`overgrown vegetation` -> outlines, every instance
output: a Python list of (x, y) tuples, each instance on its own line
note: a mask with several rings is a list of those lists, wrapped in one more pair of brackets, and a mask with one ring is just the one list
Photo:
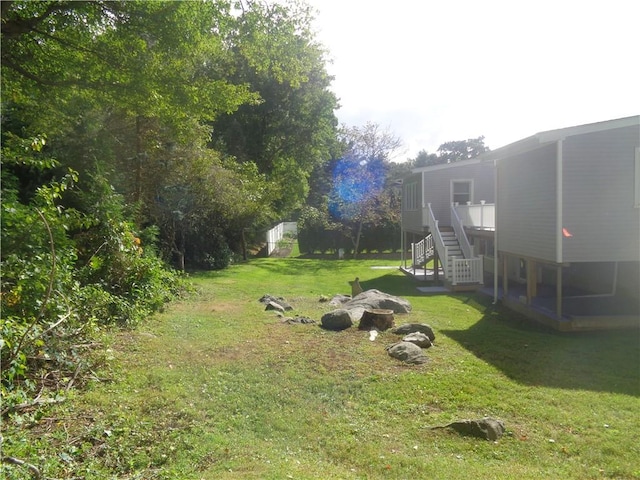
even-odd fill
[[(607, 332), (566, 335), (533, 326), (511, 312), (492, 305), (483, 295), (421, 295), (415, 282), (392, 268), (394, 264), (367, 260), (325, 261), (292, 258), (258, 260), (193, 277), (200, 293), (141, 324), (135, 331), (117, 334), (108, 340), (110, 358), (96, 372), (87, 390), (29, 417), (21, 415), (28, 429), (6, 428), (4, 454), (27, 461), (49, 478), (233, 479), (238, 478), (280, 479), (284, 478), (321, 479), (492, 478), (496, 479), (583, 478), (627, 479), (640, 478), (637, 462), (640, 442), (637, 414), (640, 403), (638, 332)], [(349, 291), (348, 281), (359, 275), (363, 288), (374, 288), (409, 299), (414, 309), (406, 316), (396, 314), (396, 323), (411, 321), (430, 323), (436, 332), (435, 346), (425, 352), (432, 360), (424, 367), (402, 365), (383, 350), (397, 336), (384, 331), (375, 342), (355, 328), (340, 333), (325, 331), (317, 325), (287, 325), (257, 301), (265, 293), (284, 296), (296, 309), (290, 313), (317, 319), (330, 307), (319, 298)], [(507, 434), (496, 443), (432, 428), (465, 418), (478, 418), (486, 415), (503, 420)], [(17, 479), (33, 477), (25, 466), (3, 465), (5, 475)]]
[(83, 383), (93, 367), (86, 349), (92, 349), (100, 326), (115, 325), (131, 327), (158, 310), (185, 288), (177, 273), (172, 272), (155, 254), (150, 231), (137, 231), (127, 217), (122, 200), (106, 184), (94, 183), (95, 191), (82, 195), (77, 208), (62, 205), (62, 198), (76, 195), (77, 173), (71, 170), (59, 179), (37, 187), (30, 198), (21, 200), (27, 193), (19, 187), (18, 170), (23, 169), (44, 176), (59, 165), (57, 161), (41, 156), (44, 139), (36, 137), (28, 144), (7, 141), (3, 147), (3, 193), (1, 227), (2, 257), (2, 334), (1, 345), (2, 415), (29, 409), (40, 403), (54, 400), (61, 391)]
[(1, 1), (2, 47), (2, 259), (2, 415), (16, 421), (35, 404), (53, 400), (92, 377), (93, 361), (103, 359), (102, 330), (114, 326), (130, 328), (163, 306), (184, 288), (177, 271), (227, 268), (273, 219), (288, 215), (305, 201), (311, 169), (328, 160), (336, 144), (335, 97), (329, 90), (322, 49), (310, 33), (310, 11), (304, 4), (272, 5), (250, 1), (237, 2), (109, 1), (96, 0), (87, 2)]

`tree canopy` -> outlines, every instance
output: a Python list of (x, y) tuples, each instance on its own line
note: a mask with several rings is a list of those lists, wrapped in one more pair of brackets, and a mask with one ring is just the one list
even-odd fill
[[(183, 212), (185, 199), (213, 195), (216, 200), (198, 204), (200, 224), (180, 222), (187, 236), (213, 228), (232, 243), (246, 226), (261, 226), (300, 207), (309, 192), (308, 180), (314, 167), (328, 160), (335, 141), (337, 100), (329, 89), (331, 80), (325, 71), (324, 50), (314, 39), (310, 25), (312, 18), (309, 7), (297, 3), (268, 5), (262, 2), (239, 2), (239, 9), (224, 1), (191, 2), (99, 1), (85, 2), (2, 2), (2, 46), (4, 130), (19, 126), (21, 135), (47, 134), (49, 147), (64, 165), (72, 166), (81, 173), (81, 186), (98, 169), (137, 210), (137, 224), (174, 225), (173, 219), (160, 216)], [(168, 255), (175, 250), (173, 228), (159, 231)], [(203, 178), (202, 167), (224, 182), (194, 181)], [(213, 226), (206, 218), (225, 218)], [(169, 195), (171, 191), (189, 192), (181, 196)], [(174, 199), (180, 199), (181, 205), (167, 205)], [(260, 203), (238, 202), (238, 197)], [(231, 194), (230, 185), (240, 189)]]
[(33, 393), (42, 386), (25, 379), (42, 367), (42, 354), (53, 360), (45, 365), (67, 374), (77, 360), (71, 345), (102, 323), (132, 324), (157, 309), (179, 290), (178, 274), (165, 267), (168, 263), (180, 269), (225, 268), (243, 248), (246, 237), (259, 236), (272, 221), (291, 214), (305, 202), (313, 169), (329, 161), (337, 143), (336, 103), (325, 68), (324, 53), (312, 34), (310, 9), (298, 3), (268, 5), (259, 1), (37, 1), (1, 1), (2, 217), (2, 397), (11, 404), (18, 404), (30, 388)]
[(415, 159), (408, 161), (415, 167), (419, 167), (451, 163), (470, 159), (475, 157), (490, 150), (484, 143), (484, 135), (480, 137), (464, 140), (446, 142), (440, 145), (436, 153), (429, 153), (424, 150), (419, 152)]

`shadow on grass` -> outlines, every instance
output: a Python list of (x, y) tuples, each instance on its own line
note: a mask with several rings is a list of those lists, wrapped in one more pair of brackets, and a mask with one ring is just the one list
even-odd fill
[(420, 285), (416, 281), (409, 278), (405, 274), (400, 275), (398, 274), (398, 270), (391, 270), (387, 273), (366, 281), (361, 281), (360, 284), (363, 290), (376, 289), (391, 295), (406, 297), (413, 297), (423, 295), (415, 288)]
[(494, 366), (513, 380), (526, 385), (617, 393), (640, 397), (640, 334), (639, 330), (623, 331), (609, 331), (582, 333), (561, 333), (531, 322), (503, 307), (493, 305), (480, 295), (468, 297), (466, 303), (483, 311), (483, 318), (465, 330), (442, 330), (442, 334), (450, 338), (482, 360)]

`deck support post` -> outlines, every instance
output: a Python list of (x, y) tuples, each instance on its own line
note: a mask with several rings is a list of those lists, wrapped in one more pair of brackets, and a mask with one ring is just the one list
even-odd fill
[(537, 267), (536, 263), (532, 260), (527, 260), (527, 305), (532, 305), (532, 299), (537, 296)]
[(502, 265), (503, 269), (503, 295), (506, 299), (508, 292), (508, 261), (509, 257), (506, 255), (504, 253), (502, 257), (503, 261)]
[(557, 265), (556, 278), (556, 315), (558, 319), (562, 319), (562, 268), (563, 270), (562, 264)]

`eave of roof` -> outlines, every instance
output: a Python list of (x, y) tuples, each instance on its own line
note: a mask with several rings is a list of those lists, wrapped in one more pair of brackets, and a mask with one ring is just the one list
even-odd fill
[(513, 155), (533, 150), (540, 147), (557, 141), (572, 136), (632, 126), (638, 126), (640, 129), (640, 115), (616, 119), (594, 123), (540, 132), (531, 136), (483, 154), (477, 157), (483, 161), (495, 161)]
[(433, 165), (414, 168), (412, 171), (414, 173), (429, 172), (446, 169), (453, 168), (458, 168), (470, 165), (478, 164), (482, 162), (482, 155), (471, 159), (454, 162), (450, 163)]

